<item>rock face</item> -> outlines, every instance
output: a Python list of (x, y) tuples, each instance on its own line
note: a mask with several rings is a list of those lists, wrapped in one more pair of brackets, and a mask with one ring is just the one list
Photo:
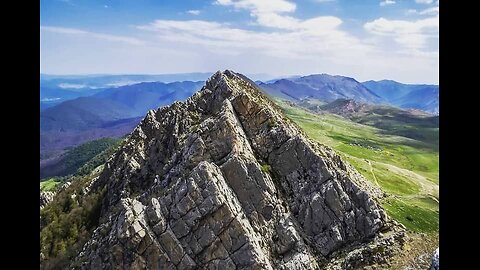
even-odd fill
[(55, 192), (45, 191), (44, 192), (40, 192), (40, 209), (41, 209), (46, 206), (46, 205), (52, 201), (55, 195)]
[(363, 103), (356, 101), (352, 99), (337, 99), (337, 100), (322, 106), (320, 106), (320, 109), (328, 111), (335, 114), (341, 115), (347, 117), (355, 115), (357, 113), (362, 112), (366, 110), (371, 109), (372, 106), (365, 103)]
[(439, 248), (437, 248), (434, 253), (432, 257), (432, 260), (430, 268), (432, 270), (439, 270)]
[(105, 166), (103, 173), (92, 188), (106, 186), (107, 192), (103, 205), (100, 225), (72, 264), (73, 268), (88, 269), (317, 269), (327, 264), (331, 257), (343, 249), (371, 239), (388, 226), (387, 215), (373, 200), (382, 193), (368, 184), (354, 169), (329, 148), (312, 142), (293, 124), (256, 88), (255, 84), (242, 75), (228, 71), (214, 73), (202, 89), (185, 102), (150, 111), (121, 148)]
[(54, 200), (55, 195), (64, 190), (70, 186), (71, 182), (66, 182), (60, 186), (57, 190), (53, 191), (41, 191), (40, 194), (40, 209), (44, 208), (45, 206)]

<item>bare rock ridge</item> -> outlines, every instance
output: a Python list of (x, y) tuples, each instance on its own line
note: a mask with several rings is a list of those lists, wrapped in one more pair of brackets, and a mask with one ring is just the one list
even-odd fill
[(214, 74), (202, 89), (187, 100), (149, 112), (120, 149), (110, 160), (95, 185), (108, 187), (103, 205), (100, 224), (73, 263), (71, 267), (83, 269), (316, 269), (324, 267), (341, 251), (377, 238), (380, 231), (388, 231), (391, 226), (385, 213), (375, 202), (375, 197), (382, 195), (380, 191), (369, 185), (366, 180), (329, 148), (312, 142), (269, 101), (251, 81), (242, 75), (228, 70)]

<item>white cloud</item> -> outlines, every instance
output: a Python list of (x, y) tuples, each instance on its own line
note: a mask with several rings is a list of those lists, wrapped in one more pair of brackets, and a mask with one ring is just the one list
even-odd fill
[(437, 16), (414, 21), (394, 20), (389, 20), (384, 18), (380, 18), (365, 24), (364, 28), (370, 32), (377, 35), (394, 37), (393, 38), (396, 42), (404, 46), (404, 47), (417, 50), (425, 48), (429, 38), (437, 38), (439, 29), (439, 20)]
[(56, 101), (62, 99), (60, 98), (45, 98), (43, 99), (39, 100), (43, 102)]
[(237, 9), (243, 9), (250, 10), (253, 14), (264, 13), (276, 13), (293, 12), (296, 8), (296, 4), (289, 1), (283, 0), (218, 0), (214, 3), (218, 5), (228, 6), (232, 6)]
[(252, 17), (256, 18), (258, 24), (262, 26), (283, 29), (294, 29), (298, 23), (298, 20), (289, 16), (283, 15), (286, 13), (293, 13), (296, 9), (296, 4), (289, 1), (281, 0), (217, 0), (214, 4), (225, 6), (231, 6), (238, 10), (245, 10), (249, 11)]
[[(157, 20), (148, 25), (140, 26), (137, 28), (155, 33), (158, 39), (190, 44), (205, 45), (206, 49), (215, 52), (221, 51), (226, 52), (233, 52), (240, 49), (258, 50), (257, 53), (270, 55), (274, 55), (280, 57), (305, 57), (306, 55), (318, 53), (326, 53), (347, 47), (353, 50), (358, 47), (364, 47), (359, 40), (338, 28), (342, 22), (339, 18), (328, 16), (301, 21), (291, 17), (287, 20), (283, 17), (280, 18), (281, 22), (277, 21), (276, 24), (283, 24), (283, 29), (287, 29), (292, 31), (270, 32), (257, 32), (231, 27), (227, 24), (198, 20), (183, 21), (163, 20)], [(272, 21), (278, 18), (272, 17)]]
[(418, 14), (418, 11), (415, 9), (408, 9), (406, 12), (407, 15), (414, 14)]
[(429, 4), (433, 3), (433, 0), (415, 0), (416, 3), (423, 4)]
[(45, 26), (41, 26), (40, 29), (42, 31), (72, 35), (85, 36), (111, 41), (118, 41), (134, 45), (141, 45), (145, 43), (138, 39), (130, 37), (114, 35), (98, 33), (81, 30), (73, 28), (57, 27)]
[(87, 87), (87, 85), (83, 84), (78, 84), (66, 83), (62, 83), (57, 86), (63, 89), (79, 89)]
[(397, 3), (393, 0), (387, 0), (383, 1), (379, 3), (381, 7), (382, 6), (391, 5)]
[(437, 6), (438, 7), (434, 7), (428, 8), (419, 12), (420, 15), (435, 15), (439, 14), (439, 7)]
[[(321, 16), (308, 19), (301, 19), (293, 15), (296, 5), (291, 1), (218, 0), (215, 4), (249, 12), (257, 25), (268, 27), (257, 30), (251, 30), (216, 21), (196, 20), (156, 20), (144, 25), (136, 26), (135, 37), (95, 33), (77, 29), (46, 26), (42, 26), (41, 53), (42, 57), (41, 68), (43, 72), (58, 73), (163, 73), (207, 71), (222, 69), (232, 69), (244, 73), (259, 73), (266, 72), (277, 75), (294, 74), (307, 74), (323, 72), (351, 76), (359, 80), (378, 79), (388, 78), (409, 83), (422, 82), (438, 82), (438, 51), (429, 47), (429, 38), (438, 36), (438, 23), (427, 19), (414, 21), (391, 20), (380, 18), (363, 25), (367, 32), (365, 37), (355, 36), (344, 30), (342, 19), (331, 16)], [(278, 5), (267, 5), (263, 2), (274, 3)]]
[(428, 8), (420, 11), (414, 10), (416, 9), (411, 9), (407, 10), (407, 14), (427, 15), (431, 16), (434, 15), (438, 15), (439, 13), (439, 7), (437, 6), (438, 7), (434, 7)]
[(150, 82), (148, 81), (143, 80), (139, 81), (129, 80), (125, 80), (123, 81), (118, 81), (111, 83), (106, 84), (106, 86), (113, 87), (119, 87), (129, 85), (135, 84), (143, 82)]
[(195, 16), (200, 14), (202, 12), (199, 10), (189, 10), (186, 12), (192, 15), (196, 15)]

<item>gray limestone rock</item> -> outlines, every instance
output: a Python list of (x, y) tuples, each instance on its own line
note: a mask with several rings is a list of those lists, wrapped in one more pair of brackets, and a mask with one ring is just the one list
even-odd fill
[(374, 199), (382, 194), (376, 187), (372, 186), (330, 148), (311, 141), (293, 124), (282, 113), (252, 82), (242, 75), (227, 70), (215, 73), (201, 90), (184, 102), (177, 102), (169, 106), (150, 111), (114, 156), (109, 160), (95, 185), (106, 187), (106, 198), (102, 206), (101, 223), (71, 266), (80, 269), (260, 269), (318, 269), (346, 248), (373, 240), (381, 228), (388, 227), (387, 215)]
[(437, 248), (434, 253), (432, 257), (432, 259), (431, 263), (430, 270), (439, 270), (439, 248)]
[(41, 209), (46, 206), (46, 205), (52, 201), (56, 193), (55, 192), (47, 191), (44, 191), (40, 192), (40, 209)]

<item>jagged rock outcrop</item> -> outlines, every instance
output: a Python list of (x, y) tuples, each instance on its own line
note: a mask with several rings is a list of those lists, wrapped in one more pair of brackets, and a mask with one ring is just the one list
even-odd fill
[(64, 190), (70, 186), (71, 182), (65, 182), (57, 189), (53, 191), (41, 191), (40, 194), (40, 209), (44, 208), (45, 206), (54, 200), (55, 195)]
[(312, 142), (269, 101), (252, 82), (240, 74), (225, 70), (214, 74), (202, 89), (185, 102), (178, 102), (155, 111), (149, 111), (147, 115), (105, 167), (103, 172), (91, 189), (108, 186), (99, 226), (71, 266), (80, 269), (317, 269), (325, 265), (341, 251), (378, 238), (378, 232), (389, 230), (388, 219), (383, 210), (375, 203), (374, 198), (382, 192), (370, 185), (348, 164), (329, 148)]
[(439, 270), (439, 248), (437, 248), (434, 253), (432, 257), (432, 259), (431, 263), (430, 270)]
[(46, 206), (46, 205), (52, 201), (56, 193), (55, 192), (47, 191), (44, 191), (40, 192), (40, 209), (41, 209)]

